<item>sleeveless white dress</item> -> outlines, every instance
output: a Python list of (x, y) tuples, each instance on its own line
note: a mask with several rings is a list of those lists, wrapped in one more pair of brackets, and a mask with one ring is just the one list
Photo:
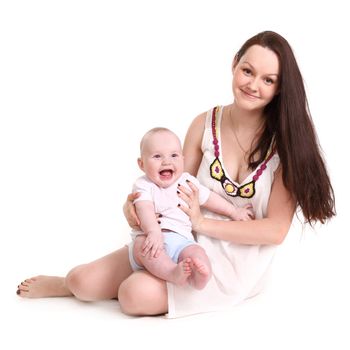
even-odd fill
[[(190, 286), (179, 287), (167, 282), (168, 298), (168, 318), (175, 318), (205, 312), (217, 311), (231, 307), (259, 293), (263, 287), (263, 283), (272, 261), (276, 249), (276, 245), (244, 245), (216, 239), (197, 233), (197, 241), (205, 250), (212, 264), (212, 277), (205, 288), (199, 291)], [(235, 182), (228, 178), (220, 152), (222, 148), (221, 143), (220, 132), (223, 107), (220, 106), (208, 111), (202, 142), (203, 158), (199, 168), (197, 178), (204, 185), (238, 206), (242, 206), (246, 204), (252, 203), (256, 219), (266, 217), (268, 202), (274, 177), (274, 173), (279, 164), (279, 158), (276, 152), (271, 151), (268, 158), (239, 185)], [(226, 219), (216, 214), (206, 211), (204, 215), (211, 218)]]

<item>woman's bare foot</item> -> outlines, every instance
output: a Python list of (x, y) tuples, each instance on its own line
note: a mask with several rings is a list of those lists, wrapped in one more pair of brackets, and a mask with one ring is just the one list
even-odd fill
[(190, 277), (192, 271), (191, 266), (191, 258), (185, 258), (185, 259), (179, 262), (175, 268), (172, 274), (172, 278), (171, 282), (178, 285), (184, 285), (189, 277)]
[(199, 289), (199, 290), (204, 288), (209, 280), (211, 274), (210, 269), (201, 259), (197, 258), (191, 258), (192, 262), (191, 266), (192, 270), (192, 274), (190, 278), (189, 277), (189, 282), (194, 288)]
[(71, 296), (72, 294), (68, 289), (65, 284), (65, 278), (56, 276), (46, 276), (42, 275), (27, 279), (21, 283), (18, 287), (17, 294), (22, 297), (33, 298), (54, 297)]

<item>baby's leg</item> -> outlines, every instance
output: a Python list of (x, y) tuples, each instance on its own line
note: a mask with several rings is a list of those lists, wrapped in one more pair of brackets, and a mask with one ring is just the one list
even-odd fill
[(202, 289), (205, 287), (211, 276), (211, 265), (209, 260), (203, 248), (197, 244), (193, 244), (185, 248), (181, 253), (179, 257), (179, 261), (190, 259), (191, 260), (191, 264), (192, 273), (190, 277), (188, 278), (188, 282), (192, 285), (197, 289)]
[(157, 258), (151, 257), (149, 253), (145, 256), (142, 255), (142, 246), (146, 236), (140, 235), (135, 238), (133, 252), (136, 263), (141, 266), (145, 267), (145, 269), (155, 276), (172, 283), (179, 285), (184, 285), (191, 274), (191, 259), (184, 259), (178, 264), (174, 263), (163, 249), (160, 254)]

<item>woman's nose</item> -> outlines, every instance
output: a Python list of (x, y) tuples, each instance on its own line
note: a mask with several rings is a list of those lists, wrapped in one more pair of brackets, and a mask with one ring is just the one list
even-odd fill
[(253, 79), (252, 77), (248, 84), (249, 89), (253, 91), (257, 91), (258, 89), (258, 79), (253, 77)]

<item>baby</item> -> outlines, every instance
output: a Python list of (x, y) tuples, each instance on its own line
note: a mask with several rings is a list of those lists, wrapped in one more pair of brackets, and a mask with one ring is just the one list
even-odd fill
[[(136, 180), (132, 191), (141, 193), (134, 202), (136, 212), (140, 221), (140, 227), (142, 231), (132, 231), (133, 240), (129, 247), (129, 257), (131, 266), (135, 270), (144, 268), (154, 275), (169, 282), (181, 285), (188, 283), (197, 289), (203, 289), (211, 277), (211, 266), (208, 258), (203, 248), (194, 240), (190, 218), (179, 207), (187, 205), (181, 198), (181, 191), (190, 190), (188, 183), (190, 182), (198, 188), (199, 204), (209, 210), (228, 217), (234, 220), (250, 220), (253, 214), (250, 204), (243, 208), (238, 208), (220, 196), (201, 185), (197, 179), (184, 171), (184, 159), (180, 140), (173, 132), (165, 128), (153, 128), (143, 136), (140, 146), (140, 157), (138, 161), (138, 165), (145, 175)], [(160, 215), (158, 220), (155, 213)]]

